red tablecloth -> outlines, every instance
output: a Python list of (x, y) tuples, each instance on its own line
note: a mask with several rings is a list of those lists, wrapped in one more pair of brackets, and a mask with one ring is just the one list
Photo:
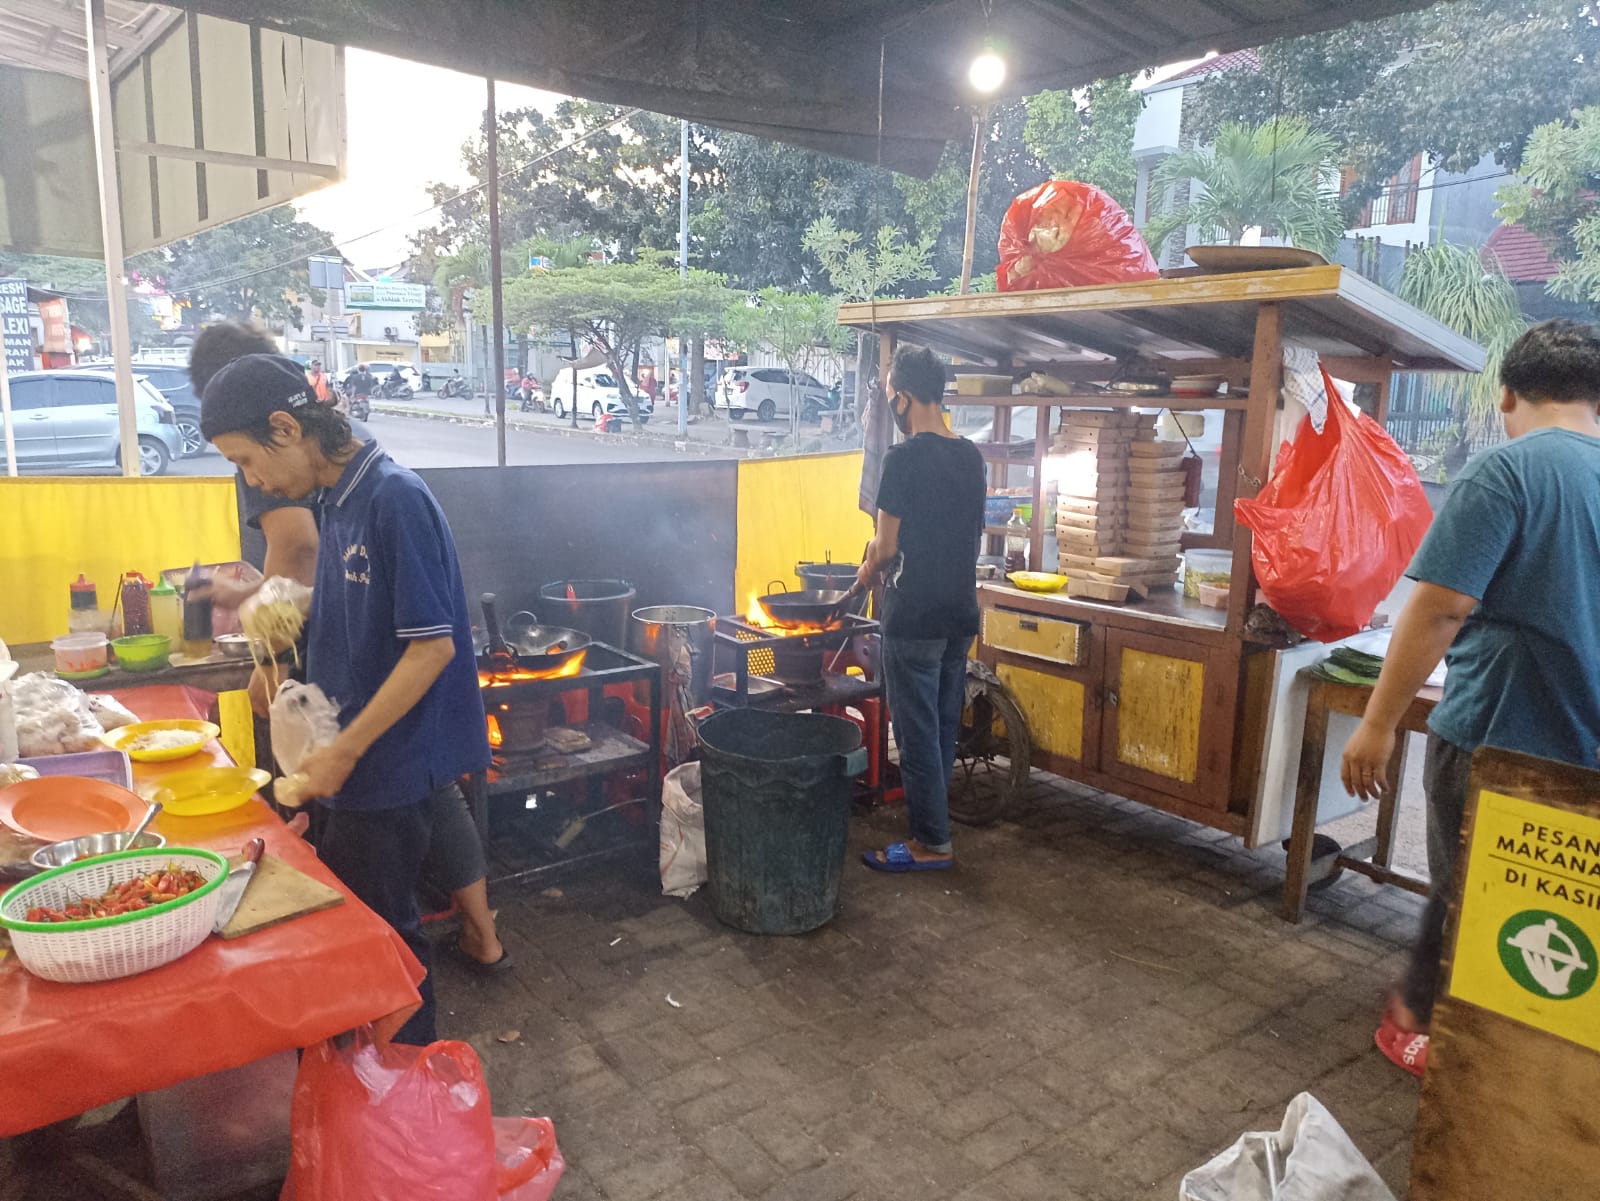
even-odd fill
[[(0, 961), (0, 1136), (11, 1135), (78, 1114), (100, 1104), (303, 1046), (417, 1004), (422, 967), (391, 928), (346, 891), (346, 903), (229, 942), (211, 936), (195, 951), (166, 967), (125, 979), (86, 986), (47, 982), (27, 974), (13, 954)], [(240, 809), (206, 818), (159, 817), (154, 824), (171, 846), (192, 845), (234, 854), (253, 836), (264, 837), (269, 852), (318, 880), (344, 889), (304, 841), (289, 833), (266, 804), (257, 798)], [(119, 692), (118, 698), (143, 719), (205, 716), (210, 695), (175, 686), (155, 686)], [(136, 784), (168, 771), (194, 767), (192, 758), (172, 764), (135, 764)], [(218, 762), (229, 762), (219, 744), (210, 751)]]

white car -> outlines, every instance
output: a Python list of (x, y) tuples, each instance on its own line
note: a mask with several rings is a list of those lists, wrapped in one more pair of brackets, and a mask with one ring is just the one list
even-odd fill
[(730, 420), (740, 420), (748, 413), (754, 413), (760, 421), (771, 421), (780, 414), (788, 416), (792, 402), (797, 403), (802, 422), (813, 422), (824, 412), (832, 411), (838, 404), (830, 389), (808, 374), (775, 367), (762, 368), (736, 367), (723, 372), (718, 384), (718, 404), (727, 410)]
[[(592, 367), (577, 372), (576, 411), (597, 420), (603, 413), (626, 417), (629, 411), (622, 399), (615, 379), (606, 367)], [(548, 394), (556, 417), (561, 420), (570, 415), (574, 407), (573, 368), (561, 368), (550, 381)], [(648, 394), (635, 390), (634, 394), (642, 423), (653, 413), (653, 402)]]

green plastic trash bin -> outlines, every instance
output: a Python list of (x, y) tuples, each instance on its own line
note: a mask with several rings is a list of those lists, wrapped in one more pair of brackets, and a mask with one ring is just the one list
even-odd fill
[(760, 934), (798, 934), (817, 928), (834, 916), (845, 855), (854, 778), (866, 769), (867, 757), (858, 726), (841, 718), (815, 714), (789, 714), (737, 708), (716, 714), (699, 726), (709, 899), (718, 918), (737, 929)]

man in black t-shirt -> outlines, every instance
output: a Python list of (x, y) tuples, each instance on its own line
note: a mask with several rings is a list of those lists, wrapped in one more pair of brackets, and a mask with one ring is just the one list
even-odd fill
[(862, 856), (869, 868), (895, 872), (944, 869), (952, 866), (948, 798), (964, 694), (967, 655), (979, 627), (975, 568), (982, 534), (986, 489), (984, 462), (975, 445), (949, 431), (941, 409), (945, 378), (943, 363), (928, 349), (901, 347), (890, 369), (888, 401), (897, 427), (907, 440), (887, 451), (877, 495), (876, 531), (857, 578), (864, 587), (884, 576), (883, 667), (909, 817), (910, 839)]

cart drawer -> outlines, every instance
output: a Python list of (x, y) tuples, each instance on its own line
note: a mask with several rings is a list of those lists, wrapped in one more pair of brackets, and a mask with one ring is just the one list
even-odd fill
[(1088, 659), (1088, 624), (1000, 608), (985, 610), (983, 616), (983, 640), (989, 647), (1064, 665), (1080, 666)]

